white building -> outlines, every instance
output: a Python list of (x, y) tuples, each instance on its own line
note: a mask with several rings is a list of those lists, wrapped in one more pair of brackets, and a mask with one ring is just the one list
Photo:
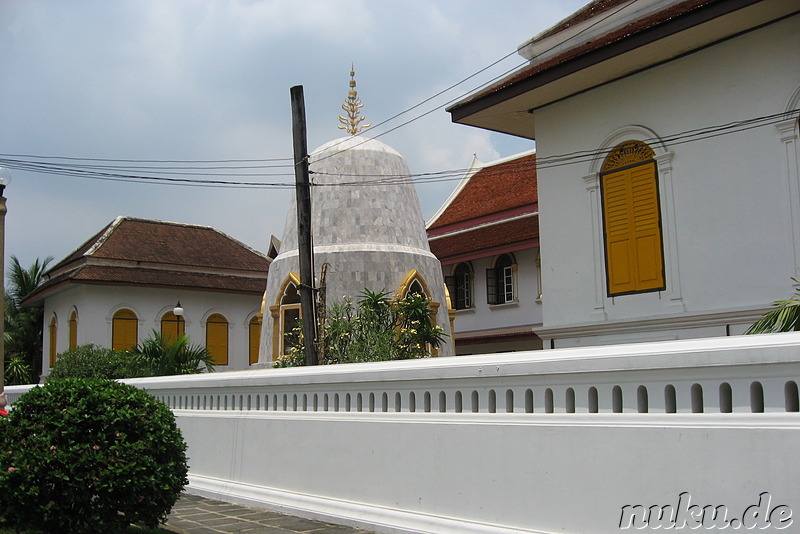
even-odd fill
[(543, 344), (535, 332), (542, 326), (541, 285), (539, 260), (538, 202), (534, 150), (490, 163), (480, 163), (476, 158), (452, 194), (426, 225), (431, 249), (441, 262), (452, 305), (455, 311), (453, 324), (457, 355), (541, 349)]
[(798, 108), (800, 104), (800, 3), (785, 0), (688, 2), (671, 0), (645, 1), (593, 1), (577, 13), (522, 45), (518, 51), (531, 62), (508, 78), (450, 108), (454, 121), (536, 140), (539, 190), (544, 326), (538, 333), (550, 347), (740, 334), (776, 300), (792, 293), (792, 277), (800, 277), (800, 178), (798, 174)]
[[(90, 344), (122, 350), (136, 345), (149, 336), (153, 330), (169, 335), (185, 332), (191, 344), (208, 346), (220, 370), (247, 368), (257, 361), (260, 326), (260, 305), (271, 259), (215, 229), (208, 227), (123, 217), (119, 217), (46, 272), (41, 285), (23, 301), (23, 305), (43, 304), (45, 324), (43, 339), (43, 376), (47, 375), (58, 354), (80, 345)], [(179, 302), (185, 315), (176, 317), (174, 310)]]

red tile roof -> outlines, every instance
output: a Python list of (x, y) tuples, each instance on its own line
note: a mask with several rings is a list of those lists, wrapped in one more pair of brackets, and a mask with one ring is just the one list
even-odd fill
[(536, 158), (535, 153), (494, 165), (485, 167), (470, 177), (459, 193), (450, 203), (442, 214), (429, 226), (428, 230), (435, 230), (454, 224), (489, 215), (497, 214), (510, 210), (537, 203), (538, 197), (536, 174)]
[(24, 299), (23, 304), (37, 304), (48, 293), (67, 284), (126, 285), (148, 287), (170, 287), (199, 290), (254, 294), (263, 294), (270, 261), (267, 257), (238, 241), (211, 227), (120, 217), (105, 227), (46, 273), (42, 285)]
[(531, 215), (492, 225), (480, 227), (459, 233), (429, 240), (431, 252), (444, 264), (459, 262), (475, 257), (498, 254), (538, 246), (539, 228), (538, 216)]

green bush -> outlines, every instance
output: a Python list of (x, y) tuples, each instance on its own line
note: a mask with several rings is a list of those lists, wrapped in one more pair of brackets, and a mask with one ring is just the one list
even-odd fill
[(49, 379), (72, 378), (94, 378), (119, 379), (143, 376), (144, 372), (137, 356), (129, 352), (120, 352), (90, 344), (81, 346), (58, 355), (55, 364), (50, 370)]
[(149, 394), (132, 386), (109, 380), (71, 378), (51, 381), (24, 394), (14, 404), (14, 408), (0, 424), (0, 507), (5, 520), (10, 526), (52, 533), (104, 533), (122, 531), (131, 523), (152, 527), (164, 521), (187, 481), (186, 445), (169, 408)]

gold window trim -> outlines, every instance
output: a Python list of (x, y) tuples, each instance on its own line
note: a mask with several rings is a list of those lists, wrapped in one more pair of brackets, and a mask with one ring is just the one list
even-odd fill
[(644, 163), (655, 158), (655, 151), (648, 145), (640, 141), (630, 140), (618, 144), (612, 149), (606, 158), (600, 170), (601, 174), (633, 165)]
[[(432, 294), (424, 278), (416, 269), (411, 269), (404, 277), (397, 291), (396, 296), (399, 299), (405, 298), (409, 291), (411, 286), (415, 281), (419, 283), (429, 301), (431, 308), (431, 321), (435, 326), (437, 323), (436, 319), (441, 302), (436, 302), (432, 300)], [(431, 357), (438, 357), (438, 348), (433, 347), (431, 351)], [(446, 294), (448, 290), (445, 288)]]
[[(296, 287), (300, 285), (300, 278), (298, 273), (294, 272), (290, 272), (283, 281), (277, 293), (277, 297), (273, 305), (269, 307), (270, 315), (272, 319), (272, 361), (277, 361), (281, 354), (283, 341), (281, 310), (281, 302), (287, 287), (292, 282)], [(266, 294), (264, 300), (266, 303)]]

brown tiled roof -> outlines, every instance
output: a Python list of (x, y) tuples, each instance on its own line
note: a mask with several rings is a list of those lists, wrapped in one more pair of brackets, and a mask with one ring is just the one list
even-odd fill
[(618, 5), (630, 2), (630, 0), (595, 0), (590, 2), (568, 17), (556, 24), (537, 36), (536, 40), (540, 40), (553, 35), (585, 20), (587, 20), (607, 10)]
[(61, 267), (87, 254), (99, 258), (211, 268), (260, 271), (267, 270), (269, 260), (262, 254), (257, 252), (238, 241), (211, 227), (175, 223), (123, 217), (117, 219), (85, 243), (51, 270), (56, 271)]
[(475, 252), (495, 249), (498, 254), (501, 247), (505, 251), (511, 251), (530, 247), (539, 236), (539, 223), (538, 216), (528, 216), (489, 226), (479, 227), (475, 229), (433, 239), (429, 241), (431, 252), (445, 264), (448, 259), (455, 258)]
[(266, 277), (260, 278), (193, 272), (97, 265), (85, 265), (71, 272), (47, 281), (41, 289), (57, 286), (69, 280), (76, 283), (143, 286), (152, 287), (168, 287), (190, 289), (262, 294), (266, 286)]
[(153, 287), (170, 287), (208, 291), (261, 294), (264, 290), (270, 261), (267, 257), (211, 227), (120, 217), (114, 221), (45, 273), (42, 284), (23, 300), (23, 305), (38, 303), (49, 292), (66, 284), (93, 284)]
[(457, 223), (488, 215), (495, 214), (536, 203), (538, 199), (536, 172), (536, 155), (532, 154), (483, 168), (469, 178), (467, 183), (439, 217), (434, 221), (428, 229), (433, 230)]

